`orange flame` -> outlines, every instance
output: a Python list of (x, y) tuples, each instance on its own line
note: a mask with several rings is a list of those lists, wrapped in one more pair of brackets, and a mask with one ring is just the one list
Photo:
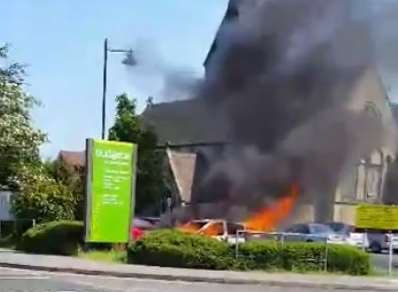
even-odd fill
[(178, 229), (184, 232), (191, 233), (196, 233), (200, 228), (201, 227), (197, 224), (193, 222), (189, 222), (185, 224), (179, 226)]
[(222, 234), (223, 234), (223, 224), (221, 221), (217, 220), (212, 220), (214, 221), (209, 221), (209, 224), (205, 224), (205, 227), (198, 224), (194, 222), (190, 222), (178, 227), (178, 229), (184, 232), (196, 234), (199, 234), (207, 236), (216, 236)]
[(222, 235), (223, 233), (223, 227), (222, 223), (213, 223), (199, 233), (206, 236), (213, 236)]
[(248, 230), (263, 231), (273, 231), (278, 224), (285, 219), (290, 215), (298, 198), (299, 194), (299, 186), (297, 183), (293, 183), (290, 187), (287, 195), (277, 201), (276, 203), (269, 207), (264, 208), (249, 218), (244, 222), (245, 226)]

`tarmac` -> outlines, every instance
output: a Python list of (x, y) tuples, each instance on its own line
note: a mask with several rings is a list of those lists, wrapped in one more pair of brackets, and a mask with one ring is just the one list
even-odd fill
[(398, 279), (386, 277), (370, 277), (348, 276), (328, 274), (308, 274), (286, 273), (248, 272), (223, 271), (171, 268), (151, 266), (132, 265), (122, 264), (110, 264), (72, 257), (47, 255), (27, 254), (22, 253), (11, 250), (0, 249), (0, 267), (5, 267), (40, 271), (70, 273), (76, 274), (117, 277), (173, 281), (198, 282), (233, 284), (257, 284), (267, 286), (313, 288), (351, 290), (394, 291), (398, 291)]

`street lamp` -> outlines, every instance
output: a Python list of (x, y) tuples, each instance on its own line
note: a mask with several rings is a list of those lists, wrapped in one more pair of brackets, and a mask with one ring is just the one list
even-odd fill
[(124, 53), (125, 57), (122, 62), (124, 65), (133, 66), (137, 64), (136, 60), (135, 60), (132, 49), (127, 50), (125, 49), (110, 49), (108, 46), (108, 40), (109, 39), (105, 38), (104, 43), (104, 54), (103, 77), (103, 85), (102, 108), (102, 132), (101, 137), (104, 141), (105, 137), (106, 123), (106, 101), (107, 79), (107, 70), (108, 52), (113, 53)]

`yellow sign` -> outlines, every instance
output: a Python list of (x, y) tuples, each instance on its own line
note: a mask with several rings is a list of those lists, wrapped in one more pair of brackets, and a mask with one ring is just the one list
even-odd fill
[(398, 230), (398, 206), (386, 205), (361, 205), (356, 208), (356, 227), (359, 228), (369, 229), (392, 230)]

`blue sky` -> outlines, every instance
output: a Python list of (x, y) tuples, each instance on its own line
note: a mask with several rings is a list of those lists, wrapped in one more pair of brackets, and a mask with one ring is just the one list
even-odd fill
[[(162, 71), (184, 70), (195, 76), (200, 76), (203, 72), (202, 64), (226, 8), (227, 0), (115, 0), (111, 1), (99, 0), (1, 0), (0, 9), (0, 43), (6, 42), (11, 44), (10, 56), (12, 60), (28, 64), (27, 91), (42, 101), (42, 106), (34, 111), (33, 115), (36, 126), (47, 132), (51, 142), (42, 148), (43, 157), (55, 156), (60, 149), (81, 150), (87, 137), (99, 137), (101, 128), (101, 109), (103, 41), (105, 37), (109, 37), (110, 47), (121, 48), (137, 47), (146, 60), (163, 64)], [(147, 78), (141, 78), (138, 71), (134, 74), (120, 63), (122, 55), (110, 55), (109, 62), (107, 125), (111, 124), (114, 112), (114, 96), (124, 91), (138, 99), (139, 110), (142, 110), (148, 95), (155, 95), (156, 103), (163, 100), (155, 94), (159, 91), (159, 76), (152, 76), (154, 72), (149, 72)]]

